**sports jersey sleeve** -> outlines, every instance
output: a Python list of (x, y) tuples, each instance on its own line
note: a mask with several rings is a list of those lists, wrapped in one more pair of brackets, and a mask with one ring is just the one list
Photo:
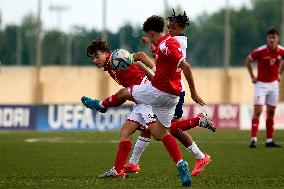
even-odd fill
[(250, 60), (253, 61), (259, 59), (260, 55), (261, 55), (261, 51), (258, 49), (256, 49), (252, 51), (249, 56)]
[(179, 43), (169, 43), (167, 44), (168, 50), (168, 55), (167, 55), (168, 57), (171, 61), (176, 63), (178, 67), (179, 67), (179, 66), (181, 62), (184, 58), (183, 56), (181, 47), (180, 47)]

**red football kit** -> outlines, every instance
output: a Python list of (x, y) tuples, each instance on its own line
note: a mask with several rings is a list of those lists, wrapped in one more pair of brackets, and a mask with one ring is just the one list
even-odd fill
[(258, 73), (257, 78), (258, 81), (267, 82), (272, 82), (278, 80), (278, 78), (279, 66), (282, 58), (281, 55), (284, 55), (284, 47), (278, 45), (276, 49), (272, 49), (267, 46), (269, 45), (262, 45), (254, 50), (254, 51), (250, 53), (250, 59), (257, 62)]
[(161, 38), (157, 43), (156, 56), (156, 70), (152, 83), (153, 86), (161, 91), (174, 95), (179, 96), (182, 90), (181, 79), (181, 70), (179, 67), (180, 62), (184, 59), (183, 57), (181, 48), (179, 42), (168, 34), (167, 34)]
[(134, 85), (138, 85), (144, 82), (147, 78), (144, 72), (138, 68), (135, 64), (130, 64), (129, 68), (123, 71), (117, 71), (112, 69), (110, 61), (110, 58), (112, 54), (112, 52), (110, 52), (107, 56), (106, 64), (104, 66), (104, 71), (107, 71), (109, 74), (118, 84), (123, 86), (124, 87), (129, 87)]

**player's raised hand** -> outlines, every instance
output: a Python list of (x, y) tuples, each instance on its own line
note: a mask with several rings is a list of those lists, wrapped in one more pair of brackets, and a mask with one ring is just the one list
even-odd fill
[(202, 98), (195, 92), (192, 92), (191, 94), (191, 98), (198, 104), (202, 106), (206, 105), (206, 104)]

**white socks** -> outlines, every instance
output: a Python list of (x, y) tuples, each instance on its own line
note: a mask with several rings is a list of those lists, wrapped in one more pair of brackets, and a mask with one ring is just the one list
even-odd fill
[(101, 108), (105, 108), (102, 103), (104, 101), (100, 101), (99, 104), (101, 107)]
[(178, 161), (176, 165), (178, 166), (179, 164), (180, 163), (184, 160), (182, 159)]
[(201, 159), (205, 158), (205, 156), (203, 152), (201, 152), (201, 151), (195, 143), (194, 141), (191, 146), (187, 147), (188, 151), (192, 152), (194, 155), (196, 159)]
[(148, 138), (142, 137), (140, 136), (138, 137), (133, 150), (132, 155), (129, 161), (129, 162), (134, 164), (138, 164), (140, 158), (143, 152), (147, 147), (149, 145), (150, 139)]
[(257, 142), (257, 137), (251, 137), (251, 143), (252, 141)]

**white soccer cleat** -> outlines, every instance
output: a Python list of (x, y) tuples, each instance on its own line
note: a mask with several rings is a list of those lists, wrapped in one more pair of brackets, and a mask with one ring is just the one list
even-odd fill
[(199, 117), (199, 122), (198, 126), (201, 127), (206, 128), (213, 131), (214, 132), (216, 131), (216, 127), (214, 125), (213, 121), (209, 119), (206, 113), (205, 112), (201, 112), (196, 116)]
[(124, 171), (122, 171), (118, 174), (114, 167), (108, 170), (104, 173), (100, 175), (97, 176), (100, 178), (108, 178), (121, 177), (125, 177), (125, 175)]

